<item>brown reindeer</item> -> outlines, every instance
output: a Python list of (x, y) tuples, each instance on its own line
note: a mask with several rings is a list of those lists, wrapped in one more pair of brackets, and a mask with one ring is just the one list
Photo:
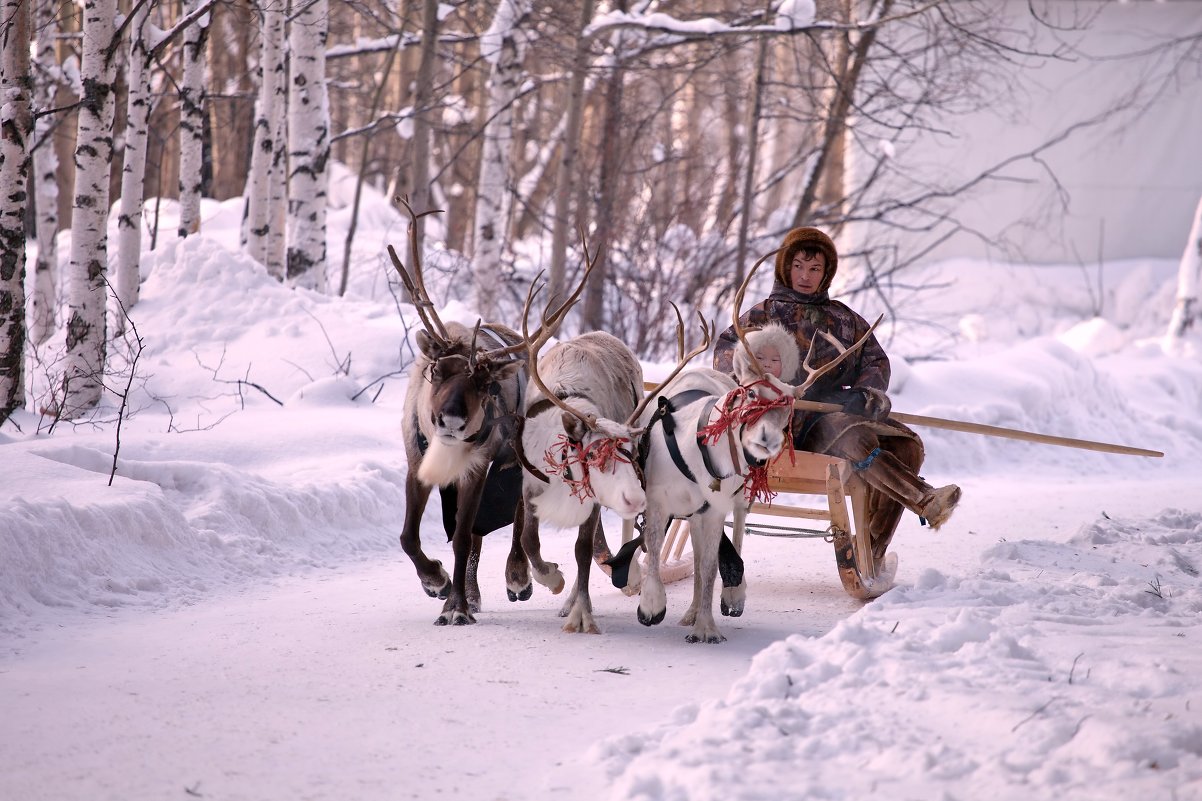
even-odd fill
[[(521, 502), (521, 471), (515, 451), (526, 379), (525, 363), (526, 340), (504, 325), (478, 323), (473, 330), (456, 323), (445, 324), (439, 319), (423, 283), (416, 234), (417, 215), (405, 204), (411, 218), (410, 234), (412, 277), (390, 245), (389, 254), (419, 313), (425, 329), (417, 333), (418, 356), (413, 367), (405, 402), (402, 429), (408, 464), (405, 519), (400, 540), (403, 549), (413, 562), (426, 594), (446, 599), (435, 625), (470, 625), (481, 606), (476, 572), (483, 535), (514, 522), (512, 545), (506, 567), (509, 600), (527, 600), (532, 593), (527, 562), (520, 543), (523, 509)], [(442, 495), (444, 526), (452, 543), (454, 562), (452, 575), (422, 551), (419, 525), (432, 488), (438, 486)], [(544, 317), (544, 325), (557, 327), (584, 286), (587, 269), (575, 294), (555, 312)]]

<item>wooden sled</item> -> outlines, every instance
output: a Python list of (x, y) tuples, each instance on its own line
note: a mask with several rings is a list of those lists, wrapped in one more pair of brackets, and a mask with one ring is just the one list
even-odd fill
[[(790, 537), (824, 537), (833, 543), (838, 574), (846, 593), (860, 600), (868, 600), (880, 596), (894, 586), (898, 563), (896, 554), (887, 554), (880, 560), (873, 559), (870, 535), (867, 526), (867, 487), (845, 459), (826, 455), (799, 451), (794, 453), (792, 462), (787, 451), (769, 466), (769, 485), (773, 492), (783, 495), (802, 495), (826, 497), (826, 508), (789, 505), (774, 501), (771, 505), (756, 503), (750, 509), (751, 514), (776, 516), (794, 520), (813, 520), (827, 523), (821, 528), (804, 528), (798, 525), (773, 526), (750, 521), (745, 526), (746, 531), (758, 535)], [(665, 543), (663, 562), (667, 565), (669, 548), (679, 554), (688, 536), (688, 522), (675, 520)], [(737, 550), (742, 553), (742, 532), (734, 531), (733, 541)], [(676, 578), (682, 578), (692, 573), (692, 561), (690, 556), (687, 569)]]

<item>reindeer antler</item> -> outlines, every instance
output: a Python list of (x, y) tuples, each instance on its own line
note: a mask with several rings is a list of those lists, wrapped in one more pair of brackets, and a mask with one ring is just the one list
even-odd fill
[(634, 426), (652, 398), (662, 391), (665, 386), (679, 374), (689, 361), (707, 350), (711, 343), (717, 327), (712, 321), (707, 322), (700, 312), (697, 312), (702, 335), (702, 342), (687, 354), (683, 354), (683, 319), (674, 303), (670, 302), (678, 317), (677, 336), (681, 352), (681, 356), (676, 366), (666, 378), (652, 390), (646, 393), (641, 401), (626, 422), (627, 426)]
[(737, 291), (734, 299), (732, 311), (733, 325), (736, 335), (748, 354), (750, 363), (753, 369), (760, 378), (767, 378), (767, 375), (746, 338), (746, 332), (740, 323), (740, 309), (751, 280), (758, 268), (769, 258), (779, 252), (782, 248), (777, 248), (762, 256), (753, 266)]
[[(570, 309), (576, 304), (599, 257), (600, 251), (590, 259), (585, 234), (582, 228), (580, 232), (582, 243), (585, 268), (575, 289), (569, 297), (551, 314), (547, 313), (551, 300), (543, 311), (539, 328), (535, 332), (534, 349), (538, 350), (556, 333)], [(527, 348), (527, 343), (522, 342), (488, 353), (489, 358), (498, 358)], [(543, 274), (541, 269), (531, 286), (523, 318), (523, 334), (529, 340), (525, 322), (533, 296), (538, 293), (534, 288)]]
[(538, 370), (537, 357), (538, 352), (551, 334), (542, 335), (546, 320), (544, 309), (544, 325), (532, 340), (528, 325), (529, 311), (534, 299), (541, 290), (536, 279), (528, 292), (522, 316), (522, 333), (528, 356), (528, 367), (529, 375), (546, 398), (566, 412), (571, 414), (581, 420), (590, 431), (597, 431), (597, 418), (593, 415), (587, 415), (574, 408), (545, 385)]
[(395, 268), (399, 274), (428, 333), (445, 346), (449, 340), (446, 328), (437, 314), (424, 285), (421, 268), (420, 252), (417, 237), (417, 222), (420, 217), (436, 213), (442, 213), (441, 209), (429, 210), (420, 214), (415, 213), (405, 197), (398, 197), (398, 201), (402, 204), (410, 218), (409, 233), (411, 261), (414, 266), (412, 278), (401, 261), (392, 245), (388, 245), (387, 249)]
[[(803, 362), (803, 366), (807, 372), (807, 377), (802, 384), (793, 387), (793, 396), (797, 399), (803, 398), (804, 394), (818, 379), (832, 370), (840, 363), (860, 349), (883, 319), (885, 314), (881, 314), (865, 333), (850, 347), (843, 347), (841, 342), (829, 332), (824, 331), (814, 337), (811, 341), (810, 347)], [(839, 356), (819, 368), (815, 368), (810, 364), (815, 354), (815, 346), (820, 336), (831, 343), (839, 352)]]
[[(793, 397), (800, 399), (809, 388), (821, 377), (832, 370), (849, 356), (855, 353), (866, 341), (884, 317), (883, 313), (869, 328), (867, 332), (851, 346), (845, 348), (837, 338), (824, 330), (811, 339), (810, 347), (802, 364), (808, 376), (802, 384), (793, 387)], [(757, 269), (769, 258), (779, 252), (782, 248), (777, 248), (763, 256), (754, 264), (735, 295), (732, 312), (734, 328), (739, 340), (747, 352), (751, 366), (760, 378), (767, 378), (767, 374), (758, 360), (746, 337), (746, 332), (740, 323), (740, 309), (748, 286)], [(810, 363), (815, 355), (815, 346), (820, 336), (835, 346), (840, 355), (820, 368), (816, 368)]]

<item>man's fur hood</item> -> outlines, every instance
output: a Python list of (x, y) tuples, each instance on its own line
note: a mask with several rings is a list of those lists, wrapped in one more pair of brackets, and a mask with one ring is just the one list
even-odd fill
[(786, 235), (776, 256), (775, 265), (775, 276), (778, 283), (791, 288), (790, 277), (790, 265), (796, 253), (804, 247), (814, 247), (825, 255), (826, 267), (824, 277), (817, 294), (827, 293), (837, 271), (838, 255), (834, 244), (830, 237), (818, 229), (811, 227), (801, 227), (792, 230)]

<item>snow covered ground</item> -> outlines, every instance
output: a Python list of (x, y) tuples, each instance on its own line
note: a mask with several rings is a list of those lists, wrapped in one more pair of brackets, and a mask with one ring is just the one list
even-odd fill
[[(1164, 459), (1116, 456), (925, 429), (928, 480), (962, 484), (965, 500), (948, 526), (933, 534), (907, 514), (895, 540), (900, 586), (865, 606), (840, 589), (830, 546), (819, 539), (749, 538), (745, 551), (750, 587), (745, 616), (720, 619), (727, 643), (690, 646), (675, 621), (687, 605), (689, 581), (669, 585), (669, 620), (649, 629), (636, 623), (635, 602), (593, 577), (599, 637), (561, 633), (557, 598), (539, 587), (528, 603), (507, 602), (501, 573), (508, 542), (501, 531), (487, 538), (481, 573), (484, 607), (474, 627), (433, 627), (441, 603), (426, 598), (397, 543), (404, 504), (400, 414), (407, 329), (390, 294), (382, 243), (403, 241), (404, 228), (385, 208), (372, 208), (359, 233), (351, 293), (343, 300), (281, 287), (235, 249), (237, 206), (206, 206), (205, 234), (148, 254), (142, 298), (132, 316), (144, 341), (112, 486), (115, 406), (102, 410), (96, 423), (48, 425), (33, 406), (0, 428), (0, 798), (95, 799), (700, 799), (1202, 799), (1202, 468), (1202, 361), (1196, 340), (1168, 355), (1157, 338), (1172, 305), (1172, 262), (1115, 262), (1091, 277), (1080, 269), (957, 262), (930, 265), (928, 280), (948, 285), (907, 307), (945, 328), (897, 330), (890, 351), (910, 356), (937, 351), (939, 360), (895, 359), (895, 409), (1163, 450)], [(432, 503), (425, 544), (436, 558), (451, 559)], [(570, 564), (571, 533), (544, 537), (551, 559)], [(471, 309), (450, 300), (444, 316), (474, 322)]]

